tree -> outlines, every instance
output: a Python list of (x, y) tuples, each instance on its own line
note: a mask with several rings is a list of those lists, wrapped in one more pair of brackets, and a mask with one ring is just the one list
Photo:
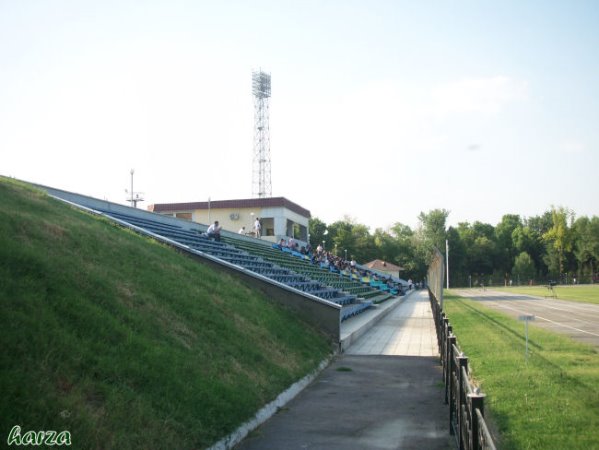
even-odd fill
[(427, 266), (424, 260), (418, 258), (416, 250), (416, 235), (409, 226), (399, 223), (394, 224), (390, 231), (397, 243), (398, 247), (398, 253), (394, 260), (394, 262), (403, 268), (402, 277), (406, 279), (421, 280), (426, 277), (427, 270)]
[(590, 281), (593, 281), (593, 274), (599, 260), (599, 217), (594, 216), (591, 220), (586, 217), (581, 217), (576, 220), (572, 227), (574, 238), (574, 251), (578, 264), (578, 273), (581, 278), (585, 265), (589, 270)]
[(523, 224), (512, 231), (512, 238), (514, 249), (517, 254), (524, 252), (528, 253), (532, 259), (538, 271), (545, 275), (547, 271), (547, 267), (543, 259), (546, 250), (541, 236), (535, 228)]
[(502, 217), (501, 221), (495, 228), (496, 252), (496, 263), (495, 268), (501, 270), (504, 274), (508, 274), (510, 272), (516, 256), (516, 251), (512, 237), (514, 230), (522, 226), (522, 222), (519, 215), (507, 214)]
[(315, 250), (318, 245), (325, 241), (326, 235), (327, 227), (326, 223), (315, 217), (309, 220), (309, 225), (310, 243)]
[(378, 253), (375, 243), (374, 237), (370, 234), (369, 229), (366, 225), (360, 224), (353, 224), (351, 230), (353, 245), (351, 248), (347, 248), (348, 252), (348, 258), (353, 258), (359, 261), (366, 262), (373, 260), (377, 257)]
[(569, 226), (568, 225), (568, 221), (572, 221), (573, 217), (573, 212), (563, 207), (553, 207), (551, 212), (552, 224), (551, 228), (542, 235), (544, 241), (550, 243), (557, 253), (560, 277), (564, 272), (564, 261), (566, 256), (566, 252), (572, 251), (573, 239), (573, 235)]
[(533, 260), (529, 254), (525, 252), (521, 252), (515, 259), (514, 265), (512, 269), (512, 274), (518, 277), (519, 280), (530, 280), (534, 279), (536, 273), (536, 269)]
[(450, 226), (447, 231), (447, 238), (449, 246), (449, 262), (450, 280), (452, 286), (467, 285), (469, 273), (467, 269), (467, 252), (458, 229)]
[(329, 235), (328, 236), (328, 241), (331, 245), (327, 247), (327, 250), (333, 252), (333, 253), (341, 251), (342, 253), (346, 248), (350, 254), (354, 249), (355, 245), (352, 233), (353, 225), (348, 217), (345, 217), (344, 220), (340, 220), (333, 223), (328, 226)]
[(493, 274), (494, 270), (493, 257), (495, 253), (495, 243), (485, 235), (476, 237), (472, 246), (470, 249), (471, 257), (471, 262), (474, 273), (490, 275)]
[(380, 228), (377, 228), (373, 236), (374, 244), (379, 259), (386, 261), (395, 262), (400, 252), (398, 240), (389, 233)]
[(433, 247), (437, 247), (443, 254), (445, 250), (446, 228), (446, 221), (450, 211), (443, 209), (434, 209), (427, 213), (421, 212), (418, 217), (419, 221), (419, 225), (420, 251), (426, 255), (427, 265), (430, 260)]

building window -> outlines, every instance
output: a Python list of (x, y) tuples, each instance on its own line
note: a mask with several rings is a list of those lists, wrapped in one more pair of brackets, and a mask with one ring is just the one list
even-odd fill
[(185, 212), (187, 213), (176, 213), (176, 215), (175, 216), (180, 219), (192, 221), (192, 213)]

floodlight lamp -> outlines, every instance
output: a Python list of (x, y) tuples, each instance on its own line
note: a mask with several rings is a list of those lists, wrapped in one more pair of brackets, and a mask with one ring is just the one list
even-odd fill
[(271, 95), (271, 75), (261, 71), (254, 71), (252, 74), (252, 81), (253, 95), (258, 98), (269, 98)]

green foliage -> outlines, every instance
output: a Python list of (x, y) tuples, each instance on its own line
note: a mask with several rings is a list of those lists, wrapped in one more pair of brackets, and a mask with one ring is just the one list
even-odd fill
[(445, 252), (446, 228), (446, 221), (449, 215), (449, 211), (444, 209), (434, 209), (427, 213), (421, 212), (418, 217), (419, 223), (419, 232), (420, 238), (418, 243), (421, 247), (420, 252), (426, 255), (425, 258), (428, 264), (432, 255), (432, 251), (435, 247), (444, 254)]
[(559, 273), (560, 275), (564, 273), (564, 264), (565, 252), (572, 251), (573, 241), (573, 234), (568, 223), (573, 217), (573, 212), (563, 207), (552, 207), (552, 227), (542, 235), (543, 240), (552, 244), (553, 248), (557, 251), (559, 268)]
[(599, 260), (599, 217), (593, 217), (591, 220), (586, 217), (580, 217), (573, 223), (574, 245), (574, 252), (579, 268), (579, 274), (582, 282), (583, 274), (587, 282), (592, 281), (592, 274), (595, 274), (596, 265)]
[(529, 254), (525, 252), (521, 252), (515, 259), (514, 266), (511, 273), (515, 276), (519, 277), (521, 282), (528, 282), (528, 280), (534, 279), (536, 273), (536, 269), (533, 261)]
[(0, 178), (0, 348), (0, 387), (0, 434), (6, 438), (11, 427), (18, 424), (25, 430), (69, 430), (75, 449), (127, 449), (204, 448), (235, 429), (288, 386), (313, 369), (330, 352), (327, 339), (260, 294), (231, 277), (215, 271), (164, 246), (116, 226), (106, 220), (76, 210), (22, 184)]
[[(446, 228), (449, 210), (439, 209), (419, 213), (419, 227), (415, 230), (398, 222), (388, 230), (376, 229), (372, 235), (367, 227), (347, 217), (328, 226), (317, 218), (310, 222), (311, 239), (314, 246), (325, 240), (327, 249), (343, 256), (347, 250), (348, 257), (353, 256), (361, 264), (376, 258), (392, 262), (404, 268), (403, 277), (419, 281), (425, 277), (432, 250), (435, 246), (445, 254), (445, 239), (449, 244), (449, 261), (451, 286), (466, 286), (471, 282), (498, 283), (502, 284), (510, 279), (527, 277), (537, 282), (546, 282), (548, 278), (563, 282), (576, 276), (579, 281), (590, 282), (599, 265), (599, 217), (581, 218), (570, 224), (573, 214), (565, 208), (555, 208), (539, 216), (524, 218), (514, 214), (505, 214), (496, 226), (478, 221), (471, 223), (465, 222)], [(519, 261), (516, 270), (516, 258), (524, 252), (532, 261)], [(527, 271), (532, 267), (536, 271), (531, 274)], [(519, 273), (524, 268), (527, 274)]]
[(499, 270), (505, 274), (510, 273), (516, 254), (516, 250), (512, 236), (514, 231), (522, 226), (522, 222), (519, 215), (507, 214), (502, 217), (502, 221), (495, 227), (496, 251), (495, 269)]
[(541, 234), (533, 227), (526, 225), (521, 225), (523, 226), (516, 227), (512, 233), (512, 239), (516, 253), (525, 252), (531, 256), (537, 270), (544, 274), (547, 272), (547, 268), (544, 262), (543, 258), (545, 251), (545, 245), (543, 244)]
[[(315, 249), (324, 241), (326, 242), (325, 238), (328, 236), (324, 233), (327, 232), (327, 228), (326, 224), (317, 218), (313, 218), (309, 220), (309, 226), (310, 242), (311, 246)], [(328, 244), (327, 248), (331, 247)]]

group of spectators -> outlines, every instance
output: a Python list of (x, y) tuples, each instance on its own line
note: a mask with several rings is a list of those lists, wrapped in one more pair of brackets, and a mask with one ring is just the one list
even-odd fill
[(257, 238), (260, 239), (262, 234), (261, 229), (262, 231), (262, 225), (260, 219), (261, 218), (256, 218), (253, 225), (253, 232), (247, 232), (245, 226), (243, 226), (239, 229), (238, 234), (245, 235), (252, 235)]
[[(391, 289), (397, 289), (401, 292), (405, 289), (400, 282), (394, 281), (391, 275), (383, 276), (364, 268), (359, 268), (354, 258), (348, 259), (343, 258), (325, 250), (320, 243), (314, 252), (310, 244), (300, 247), (298, 243), (291, 237), (288, 241), (281, 239), (275, 247), (281, 250), (286, 249), (308, 256), (313, 264), (318, 264), (322, 267), (326, 267), (330, 270), (334, 272), (340, 273), (344, 271), (356, 276), (360, 279), (367, 277), (372, 281), (384, 283)], [(410, 279), (408, 289), (412, 289), (413, 286)]]
[(286, 249), (300, 253), (303, 255), (307, 255), (312, 258), (313, 254), (313, 250), (310, 244), (300, 246), (298, 242), (294, 238), (290, 238), (288, 241), (282, 239), (274, 246), (281, 250)]
[[(395, 282), (391, 276), (383, 276), (369, 270), (357, 267), (357, 264), (354, 258), (348, 260), (333, 254), (325, 250), (320, 243), (314, 252), (310, 244), (300, 246), (293, 237), (288, 240), (282, 239), (274, 247), (281, 249), (279, 250), (287, 249), (300, 254), (308, 256), (313, 264), (318, 264), (322, 267), (328, 267), (331, 271), (339, 273), (346, 271), (351, 275), (355, 275), (360, 279), (367, 277), (371, 280), (384, 283), (391, 289), (396, 289), (403, 292), (403, 287), (400, 282)], [(220, 242), (220, 233), (222, 228), (217, 220), (207, 230), (206, 234), (210, 238)], [(257, 237), (260, 237), (260, 222), (257, 217), (254, 227), (254, 231)], [(408, 290), (414, 287), (411, 280), (408, 281)], [(245, 233), (245, 226), (239, 231), (240, 235)]]

